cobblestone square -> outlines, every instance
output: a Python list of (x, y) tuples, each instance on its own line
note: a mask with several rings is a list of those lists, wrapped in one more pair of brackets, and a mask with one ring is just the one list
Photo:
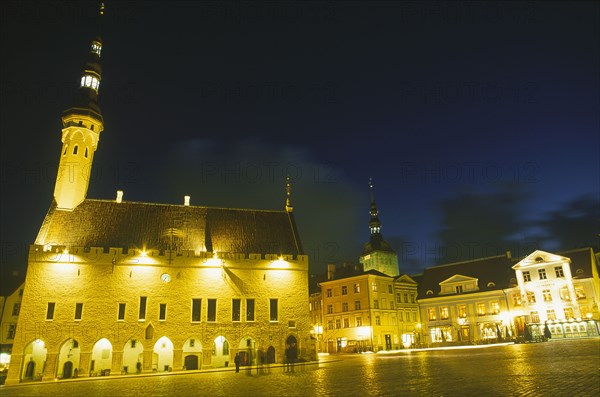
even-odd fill
[(450, 350), (404, 351), (397, 353), (329, 356), (319, 364), (296, 365), (291, 371), (281, 366), (273, 366), (262, 371), (244, 369), (238, 374), (231, 368), (218, 371), (205, 371), (183, 372), (160, 375), (83, 379), (20, 385), (0, 388), (0, 396), (61, 396), (65, 397), (86, 396), (257, 396), (569, 396), (596, 396), (600, 394), (600, 338), (556, 341), (540, 343), (480, 347)]

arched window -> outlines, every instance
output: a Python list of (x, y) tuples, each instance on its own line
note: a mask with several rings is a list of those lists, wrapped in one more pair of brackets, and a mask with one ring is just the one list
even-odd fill
[(66, 155), (68, 147), (68, 144), (65, 144), (64, 148), (63, 155)]
[(78, 151), (78, 147), (76, 144), (73, 149), (73, 155), (77, 155)]
[(88, 149), (86, 146), (84, 156), (86, 159), (88, 156)]

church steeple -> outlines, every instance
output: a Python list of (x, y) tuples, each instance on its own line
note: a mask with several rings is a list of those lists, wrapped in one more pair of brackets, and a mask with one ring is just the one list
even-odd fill
[(375, 201), (374, 187), (372, 178), (369, 179), (370, 199), (370, 219), (369, 223), (370, 237), (369, 241), (364, 246), (363, 254), (361, 255), (359, 260), (363, 265), (365, 271), (372, 270), (376, 270), (390, 276), (396, 276), (399, 274), (398, 269), (398, 260), (396, 254), (386, 240), (384, 240), (381, 231), (382, 225), (378, 217), (379, 213)]
[[(91, 42), (88, 58), (83, 67), (78, 91), (72, 106), (62, 113), (62, 146), (56, 182), (54, 192), (54, 198), (57, 204), (57, 208), (63, 210), (73, 210), (86, 198), (91, 172), (93, 157), (98, 145), (100, 134), (104, 130), (103, 118), (97, 102), (101, 79), (100, 59), (102, 47), (102, 41), (100, 37), (95, 37)], [(104, 14), (104, 4), (101, 3), (99, 17)]]
[(371, 218), (369, 224), (371, 239), (378, 236), (381, 240), (381, 223), (378, 218), (378, 212), (375, 201), (374, 194), (374, 189), (373, 182), (372, 178), (369, 178), (370, 198), (370, 214)]

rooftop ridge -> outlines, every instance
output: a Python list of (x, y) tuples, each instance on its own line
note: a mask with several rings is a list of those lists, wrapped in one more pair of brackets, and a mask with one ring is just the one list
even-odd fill
[[(137, 201), (122, 200), (124, 201), (116, 204), (125, 204), (148, 205), (156, 206), (175, 207), (185, 207), (205, 209), (216, 209), (223, 210), (244, 211), (267, 212), (274, 213), (284, 213), (284, 210), (266, 209), (243, 208), (231, 207), (206, 206), (190, 205), (181, 204), (161, 203), (151, 202)], [(116, 203), (114, 199), (96, 199), (86, 198), (85, 201), (98, 202), (112, 203)]]
[(505, 255), (507, 254), (501, 254), (503, 255), (499, 255), (493, 256), (480, 258), (463, 261), (458, 262), (454, 262), (440, 265), (433, 266), (425, 268), (425, 270), (431, 269), (434, 268), (438, 268), (452, 266), (460, 264), (472, 263), (477, 262), (485, 261), (493, 259), (498, 259), (503, 258), (510, 259)]

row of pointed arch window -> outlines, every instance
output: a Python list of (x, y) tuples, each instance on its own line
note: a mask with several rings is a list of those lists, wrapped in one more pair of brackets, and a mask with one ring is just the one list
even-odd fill
[[(77, 145), (75, 145), (73, 146), (72, 155), (77, 155), (79, 150), (79, 146)], [(63, 155), (64, 156), (67, 154), (69, 145), (67, 143), (64, 148)], [(88, 159), (89, 151), (88, 147), (85, 148), (84, 157)]]

